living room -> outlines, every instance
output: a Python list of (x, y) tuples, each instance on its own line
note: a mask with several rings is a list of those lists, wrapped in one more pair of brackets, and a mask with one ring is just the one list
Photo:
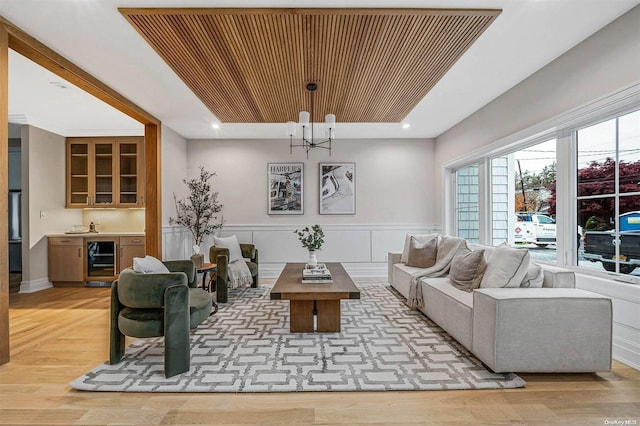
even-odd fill
[[(225, 207), (223, 235), (237, 234), (240, 241), (255, 242), (261, 250), (261, 272), (264, 280), (275, 279), (284, 262), (306, 260), (306, 252), (300, 248), (292, 229), (309, 224), (321, 223), (327, 234), (327, 244), (319, 254), (321, 262), (342, 261), (351, 275), (357, 278), (386, 277), (386, 256), (388, 251), (401, 250), (406, 232), (428, 233), (436, 230), (450, 235), (455, 232), (450, 175), (481, 157), (516, 147), (553, 128), (560, 128), (580, 113), (585, 116), (598, 113), (607, 117), (615, 110), (629, 111), (638, 106), (638, 72), (637, 55), (638, 37), (637, 24), (639, 11), (636, 7), (534, 73), (521, 81), (513, 81), (512, 88), (437, 137), (429, 138), (388, 138), (352, 137), (341, 141), (339, 126), (331, 154), (318, 150), (310, 151), (308, 160), (303, 150), (295, 148), (291, 154), (287, 138), (257, 140), (253, 139), (217, 138), (213, 130), (211, 138), (191, 138), (174, 131), (165, 121), (162, 130), (162, 254), (165, 259), (187, 258), (192, 252), (188, 234), (169, 223), (169, 217), (174, 213), (173, 194), (185, 195), (182, 178), (194, 175), (200, 164), (217, 173), (213, 185)], [(614, 298), (614, 358), (638, 368), (638, 288), (634, 278), (578, 271), (579, 286)], [(304, 164), (306, 197), (303, 216), (267, 215), (267, 163), (295, 162)], [(319, 211), (319, 180), (318, 165), (322, 162), (351, 162), (356, 164), (356, 205), (355, 216), (321, 215)], [(568, 231), (558, 242), (558, 253), (568, 253), (559, 259), (575, 256)], [(567, 183), (572, 172), (560, 169), (564, 175)], [(558, 148), (558, 159), (569, 155)]]

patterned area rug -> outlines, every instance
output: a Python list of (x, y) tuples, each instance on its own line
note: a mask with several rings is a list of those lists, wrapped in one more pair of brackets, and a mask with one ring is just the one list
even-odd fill
[(192, 331), (191, 370), (166, 380), (163, 373), (163, 337), (139, 340), (128, 347), (122, 362), (116, 365), (102, 364), (69, 384), (78, 390), (133, 392), (262, 392), (424, 390), (509, 388), (523, 387), (526, 383), (515, 374), (494, 374), (444, 331), (422, 314), (407, 307), (402, 298), (387, 284), (359, 284), (361, 299), (342, 301), (342, 333), (288, 333), (288, 301), (269, 300), (270, 286), (230, 290), (229, 303), (221, 304), (218, 312)]

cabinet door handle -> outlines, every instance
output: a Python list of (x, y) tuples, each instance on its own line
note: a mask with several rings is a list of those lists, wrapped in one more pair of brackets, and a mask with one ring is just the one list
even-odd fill
[(135, 243), (140, 243), (141, 241), (141, 239), (132, 239), (131, 241)]
[(62, 239), (64, 240), (60, 240), (60, 242), (67, 243), (72, 241), (68, 239)]
[(78, 249), (78, 257), (82, 257), (82, 249), (80, 246)]

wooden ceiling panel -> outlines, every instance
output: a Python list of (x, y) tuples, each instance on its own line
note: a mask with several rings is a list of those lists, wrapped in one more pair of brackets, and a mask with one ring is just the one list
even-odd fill
[(319, 86), (314, 95), (314, 121), (324, 121), (324, 114), (335, 113), (339, 122), (401, 122), (426, 95), (499, 14), (499, 10), (389, 9), (155, 9), (121, 9), (119, 10), (196, 95), (221, 122), (248, 123), (265, 123), (297, 121), (299, 110), (311, 111), (311, 95), (306, 89), (307, 83), (315, 83)]

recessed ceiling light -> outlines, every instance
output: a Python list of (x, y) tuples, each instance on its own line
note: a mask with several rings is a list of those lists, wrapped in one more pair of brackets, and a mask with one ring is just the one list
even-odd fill
[(215, 123), (210, 126), (214, 129), (219, 129), (220, 127), (220, 125), (216, 123)]
[(410, 127), (410, 124), (408, 123), (404, 123), (402, 126), (403, 129), (406, 129)]

